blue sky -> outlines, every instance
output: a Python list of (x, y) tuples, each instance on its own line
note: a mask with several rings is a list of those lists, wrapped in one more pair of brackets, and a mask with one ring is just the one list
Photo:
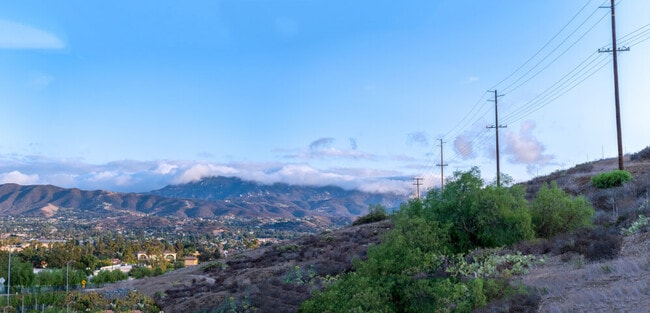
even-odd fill
[[(332, 184), (373, 191), (413, 191), (413, 176), (425, 177), (425, 186), (439, 185), (440, 138), (444, 139), (446, 174), (479, 165), (487, 182), (495, 176), (494, 131), (485, 128), (495, 123), (490, 88), (505, 94), (499, 100), (500, 123), (509, 126), (500, 130), (501, 170), (520, 181), (591, 160), (617, 155), (611, 55), (596, 50), (611, 46), (609, 9), (598, 8), (610, 1), (565, 0), (497, 1), (459, 0), (435, 1), (242, 0), (220, 1), (4, 1), (0, 7), (0, 182), (128, 191), (147, 191), (212, 175), (238, 176), (267, 183), (276, 182), (319, 185)], [(649, 145), (650, 60), (650, 1), (624, 0), (617, 4), (617, 31), (620, 43), (632, 48), (619, 56), (624, 151), (633, 153)]]

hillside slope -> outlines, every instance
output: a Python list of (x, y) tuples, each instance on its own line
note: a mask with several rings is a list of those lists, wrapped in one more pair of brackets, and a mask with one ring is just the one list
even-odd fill
[(233, 304), (240, 308), (244, 306), (243, 301), (258, 308), (260, 312), (296, 312), (301, 302), (308, 298), (312, 291), (324, 287), (327, 283), (326, 277), (337, 275), (352, 268), (352, 262), (356, 259), (365, 259), (368, 247), (379, 242), (382, 234), (391, 228), (389, 220), (377, 223), (347, 227), (317, 235), (310, 235), (297, 240), (260, 248), (252, 251), (228, 257), (217, 262), (176, 270), (160, 276), (117, 283), (106, 287), (104, 291), (110, 293), (120, 290), (130, 290), (135, 289), (155, 299), (157, 304), (166, 312), (184, 312), (211, 311), (217, 308), (230, 308), (229, 298), (235, 299)]
[[(309, 297), (310, 292), (327, 285), (327, 275), (335, 275), (350, 269), (352, 259), (365, 257), (368, 245), (379, 242), (382, 236), (391, 226), (389, 221), (379, 223), (343, 228), (330, 233), (305, 237), (299, 240), (266, 247), (228, 258), (212, 265), (184, 269), (153, 278), (120, 283), (109, 288), (135, 288), (154, 298), (165, 311), (206, 310), (253, 305), (261, 312), (296, 312), (300, 302)], [(615, 258), (590, 261), (570, 249), (578, 235), (542, 240), (531, 250), (542, 249), (547, 261), (531, 270), (528, 274), (514, 278), (514, 282), (521, 282), (540, 292), (539, 312), (646, 312), (650, 304), (650, 233), (644, 232), (628, 237), (615, 236), (623, 248), (613, 254)], [(557, 181), (559, 186), (572, 193), (582, 195), (594, 203), (597, 211), (595, 224), (609, 233), (618, 234), (621, 228), (628, 227), (638, 215), (650, 213), (647, 203), (647, 192), (650, 185), (650, 164), (645, 160), (628, 161), (627, 165), (635, 180), (624, 186), (606, 190), (595, 189), (589, 179), (595, 174), (615, 169), (617, 164), (613, 158), (580, 165), (526, 182), (529, 194), (534, 194), (543, 183)], [(601, 239), (597, 237), (592, 250), (598, 250)]]

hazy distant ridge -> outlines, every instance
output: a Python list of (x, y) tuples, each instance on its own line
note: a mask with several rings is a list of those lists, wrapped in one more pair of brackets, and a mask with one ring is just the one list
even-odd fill
[(0, 216), (60, 216), (66, 214), (78, 215), (82, 213), (86, 217), (103, 217), (128, 213), (184, 217), (212, 217), (230, 214), (241, 216), (294, 217), (313, 216), (336, 217), (353, 217), (364, 213), (369, 204), (380, 203), (388, 207), (395, 207), (405, 200), (403, 196), (388, 194), (376, 194), (347, 190), (337, 187), (316, 187), (281, 184), (265, 185), (236, 178), (213, 177), (186, 184), (172, 185), (146, 194), (130, 193), (119, 193), (99, 190), (87, 191), (74, 188), (67, 189), (50, 185), (23, 186), (15, 184), (0, 184)]

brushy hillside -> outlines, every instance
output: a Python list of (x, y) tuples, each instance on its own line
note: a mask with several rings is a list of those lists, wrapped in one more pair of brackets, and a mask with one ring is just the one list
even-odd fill
[[(617, 163), (615, 158), (586, 163), (503, 190), (483, 184), (473, 173), (458, 174), (455, 189), (461, 193), (442, 196), (435, 191), (421, 204), (412, 202), (390, 220), (350, 227), (258, 249), (213, 263), (185, 269), (146, 279), (127, 282), (111, 287), (137, 289), (154, 298), (164, 311), (221, 312), (296, 312), (302, 304), (303, 311), (347, 311), (345, 306), (354, 300), (364, 312), (371, 305), (391, 311), (417, 312), (426, 307), (448, 312), (645, 312), (650, 305), (650, 237), (645, 216), (649, 216), (650, 158), (627, 156), (626, 168), (634, 178), (621, 186), (603, 189), (594, 187), (591, 180), (594, 175), (615, 170)], [(553, 205), (561, 207), (575, 206), (580, 214), (572, 215), (571, 210), (558, 212), (569, 229), (559, 226), (543, 228), (539, 222)], [(526, 217), (525, 210), (535, 211), (535, 201), (545, 203), (538, 216)], [(590, 225), (575, 222), (574, 217), (588, 217)], [(537, 201), (541, 189), (547, 196)], [(340, 301), (335, 307), (322, 306)], [(493, 215), (480, 215), (490, 209)], [(554, 199), (565, 199), (554, 204)], [(474, 189), (474, 193), (462, 193)]]
[(119, 289), (128, 290), (135, 289), (155, 299), (158, 306), (166, 312), (245, 312), (254, 308), (259, 312), (296, 312), (300, 304), (310, 297), (312, 291), (320, 289), (331, 283), (341, 273), (351, 270), (353, 261), (365, 259), (368, 247), (379, 242), (382, 234), (391, 228), (389, 220), (381, 222), (347, 227), (317, 235), (310, 235), (294, 241), (264, 247), (241, 254), (230, 256), (217, 262), (207, 263), (170, 272), (160, 276), (123, 282), (107, 287), (112, 290)]

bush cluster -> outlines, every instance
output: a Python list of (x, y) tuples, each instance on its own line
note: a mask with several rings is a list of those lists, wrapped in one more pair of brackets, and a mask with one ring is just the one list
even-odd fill
[(603, 173), (593, 176), (591, 180), (592, 184), (597, 188), (605, 189), (620, 186), (624, 183), (631, 181), (633, 177), (630, 172), (623, 170), (614, 170), (614, 171)]
[[(413, 200), (403, 205), (398, 212), (391, 215), (395, 227), (386, 234), (383, 243), (369, 248), (367, 261), (355, 263), (353, 272), (341, 275), (336, 282), (323, 291), (318, 292), (301, 306), (301, 312), (468, 312), (484, 306), (490, 301), (519, 293), (508, 284), (510, 276), (525, 272), (534, 261), (533, 257), (520, 254), (502, 254), (499, 249), (489, 249), (479, 253), (469, 251), (486, 248), (507, 246), (523, 240), (533, 240), (535, 233), (530, 210), (523, 187), (515, 186), (504, 188), (485, 184), (477, 167), (467, 172), (456, 172), (443, 190), (431, 190), (423, 200)], [(558, 222), (571, 229), (575, 227), (571, 221), (577, 219), (576, 225), (586, 225), (593, 211), (582, 199), (575, 200), (554, 185), (543, 190), (561, 201), (557, 203), (544, 203), (541, 199), (537, 206), (540, 211), (550, 209), (558, 212)], [(524, 296), (513, 301), (527, 302), (521, 305), (534, 307), (539, 300), (538, 296)], [(578, 215), (586, 218), (577, 218), (575, 214), (565, 214), (562, 208), (555, 208), (550, 205), (564, 205), (578, 203), (570, 208), (569, 212), (585, 210)]]
[(570, 234), (559, 236), (555, 240), (555, 254), (570, 254), (572, 253), (579, 254), (589, 261), (595, 261), (607, 259), (611, 259), (617, 256), (620, 251), (623, 241), (623, 237), (614, 230), (601, 227), (584, 228)]
[(555, 182), (552, 182), (550, 186), (543, 184), (531, 205), (530, 210), (534, 227), (538, 236), (546, 238), (549, 238), (558, 234), (568, 232), (591, 225), (591, 220), (596, 212), (583, 196), (572, 197), (559, 188)]
[(380, 221), (384, 220), (388, 218), (385, 207), (378, 204), (376, 205), (370, 205), (368, 214), (360, 217), (353, 222), (353, 226), (371, 223)]
[(118, 269), (112, 271), (104, 270), (100, 271), (97, 275), (91, 278), (90, 282), (94, 284), (114, 283), (118, 281), (125, 280), (129, 277), (127, 274)]

